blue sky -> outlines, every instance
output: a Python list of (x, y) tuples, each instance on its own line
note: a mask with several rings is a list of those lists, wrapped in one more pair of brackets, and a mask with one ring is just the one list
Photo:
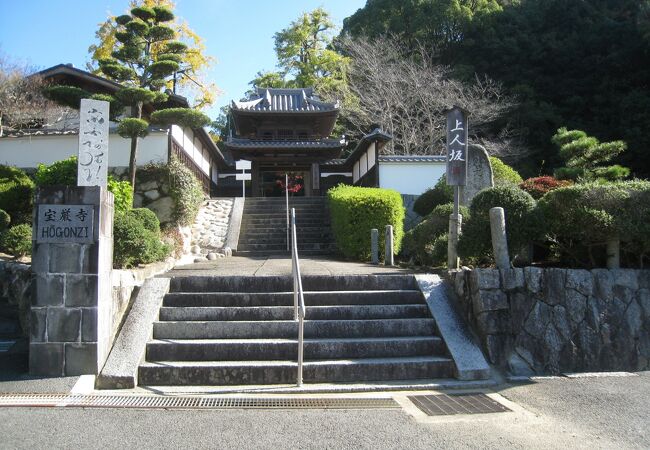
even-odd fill
[[(273, 45), (273, 34), (286, 27), (302, 13), (321, 6), (328, 10), (340, 28), (343, 19), (365, 5), (365, 0), (176, 0), (175, 14), (186, 20), (191, 28), (204, 38), (207, 53), (218, 60), (207, 76), (223, 91), (215, 105), (207, 111), (213, 117), (217, 116), (219, 107), (239, 98), (248, 88), (248, 83), (259, 70), (274, 70), (276, 61)], [(129, 0), (35, 0), (22, 4), (14, 0), (0, 0), (0, 51), (12, 60), (30, 64), (42, 69), (61, 63), (72, 63), (75, 67), (84, 68), (89, 59), (88, 47), (96, 41), (94, 33), (109, 14), (117, 15), (126, 11)]]

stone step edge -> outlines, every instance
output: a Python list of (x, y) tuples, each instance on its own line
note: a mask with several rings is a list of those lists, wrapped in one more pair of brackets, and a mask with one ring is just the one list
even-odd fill
[[(234, 345), (243, 344), (297, 344), (299, 339), (273, 338), (255, 338), (245, 339), (241, 338), (227, 339), (208, 339), (204, 338), (194, 339), (176, 339), (172, 338), (158, 339), (150, 339), (147, 344), (166, 345), (213, 345), (230, 344)], [(419, 335), (415, 336), (397, 336), (375, 337), (349, 338), (308, 338), (304, 339), (304, 344), (318, 344), (347, 343), (372, 343), (389, 341), (398, 342), (415, 342), (429, 341), (438, 342), (442, 340), (439, 336), (429, 335)]]

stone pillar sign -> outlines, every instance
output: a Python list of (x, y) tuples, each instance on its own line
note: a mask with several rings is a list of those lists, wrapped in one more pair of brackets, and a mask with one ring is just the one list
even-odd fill
[(80, 124), (78, 158), (78, 186), (107, 186), (108, 154), (109, 119), (109, 102), (82, 98), (80, 106)]
[(34, 198), (33, 228), (32, 271), (35, 278), (35, 291), (32, 297), (29, 363), (31, 374), (45, 376), (68, 376), (98, 373), (107, 357), (111, 340), (113, 307), (111, 287), (111, 275), (113, 260), (113, 225), (114, 203), (113, 194), (107, 190), (109, 102), (82, 99), (80, 107), (80, 120), (77, 186), (50, 186), (39, 188)]
[(112, 304), (111, 279), (113, 240), (113, 194), (101, 187), (52, 186), (40, 188), (35, 196), (32, 262), (32, 269), (35, 280), (35, 292), (32, 299), (30, 341), (30, 373), (35, 375), (56, 376), (66, 376), (97, 373), (107, 356), (110, 337), (110, 317)]

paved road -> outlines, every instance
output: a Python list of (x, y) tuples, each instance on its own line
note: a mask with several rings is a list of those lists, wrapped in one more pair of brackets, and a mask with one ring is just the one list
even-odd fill
[[(544, 379), (528, 385), (507, 385), (497, 391), (507, 400), (514, 402), (514, 412), (475, 416), (432, 418), (411, 415), (410, 410), (300, 410), (294, 411), (256, 410), (186, 411), (106, 409), (56, 409), (0, 408), (0, 447), (5, 448), (224, 448), (465, 448), (590, 448), (650, 448), (650, 371), (634, 377), (620, 377), (569, 379)], [(17, 384), (0, 383), (0, 391), (10, 388), (17, 389)]]

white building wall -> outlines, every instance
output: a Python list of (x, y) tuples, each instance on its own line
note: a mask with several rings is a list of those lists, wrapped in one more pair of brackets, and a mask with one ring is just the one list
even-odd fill
[[(39, 163), (50, 164), (78, 154), (78, 135), (8, 137), (0, 138), (0, 164), (11, 165), (22, 168), (28, 168), (37, 167)], [(137, 161), (138, 166), (150, 163), (162, 163), (167, 162), (168, 152), (168, 141), (166, 132), (152, 132), (146, 138), (140, 139), (138, 150)], [(121, 138), (118, 134), (111, 134), (109, 138), (109, 167), (124, 167), (129, 165), (130, 149), (130, 139)]]
[(396, 190), (402, 194), (419, 195), (429, 188), (433, 187), (446, 171), (446, 166), (445, 162), (435, 163), (396, 163), (380, 162), (379, 167), (379, 179), (380, 187)]

